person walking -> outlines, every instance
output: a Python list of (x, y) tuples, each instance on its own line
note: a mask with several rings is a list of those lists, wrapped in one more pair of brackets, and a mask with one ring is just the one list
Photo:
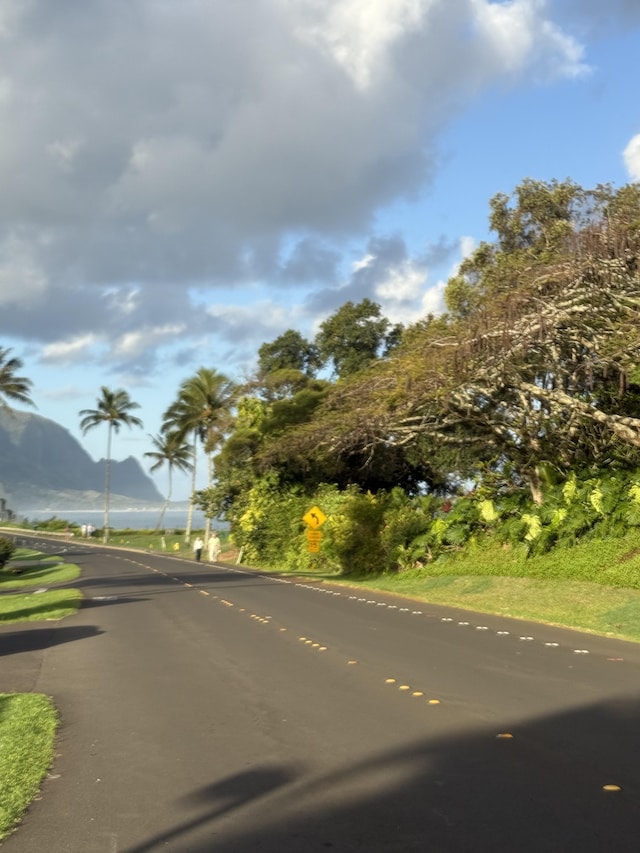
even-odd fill
[(202, 552), (204, 545), (203, 540), (198, 536), (194, 542), (193, 549), (195, 556), (196, 561), (200, 562), (201, 560)]
[(221, 543), (216, 531), (213, 531), (210, 536), (208, 542), (208, 558), (210, 562), (215, 562), (218, 558), (220, 553), (221, 547)]

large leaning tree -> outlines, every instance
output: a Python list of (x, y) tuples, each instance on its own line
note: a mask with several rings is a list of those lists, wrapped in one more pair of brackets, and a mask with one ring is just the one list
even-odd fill
[(114, 390), (102, 385), (95, 409), (84, 409), (79, 412), (81, 417), (80, 426), (84, 434), (90, 430), (103, 424), (107, 424), (107, 446), (105, 462), (103, 539), (105, 545), (109, 540), (110, 477), (111, 471), (111, 455), (112, 437), (113, 431), (117, 434), (122, 426), (133, 427), (142, 427), (143, 423), (138, 417), (132, 414), (133, 410), (140, 408), (139, 404), (132, 401), (128, 393), (122, 389)]
[(520, 483), (528, 486), (535, 501), (542, 501), (541, 469), (553, 467), (561, 474), (579, 466), (640, 463), (640, 185), (630, 185), (617, 191), (605, 186), (588, 192), (571, 183), (525, 181), (511, 197), (497, 196), (492, 202), (491, 224), (497, 239), (478, 247), (446, 289), (448, 315), (420, 323), (406, 331), (399, 347), (352, 381), (338, 383), (319, 408), (313, 421), (285, 436), (288, 453), (324, 453), (327, 459), (337, 453), (375, 454), (376, 449), (403, 446), (446, 464), (445, 448), (461, 453), (462, 474), (488, 469), (507, 470)]

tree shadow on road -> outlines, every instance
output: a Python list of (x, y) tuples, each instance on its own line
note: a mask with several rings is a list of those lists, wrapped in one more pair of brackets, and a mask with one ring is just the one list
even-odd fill
[(15, 631), (0, 631), (0, 656), (4, 656), (40, 650), (66, 643), (97, 636), (105, 632), (95, 626), (81, 626), (53, 627), (47, 626)]
[[(516, 722), (507, 730), (484, 726), (444, 737), (430, 736), (425, 718), (425, 739), (385, 752), (372, 752), (370, 758), (323, 771), (289, 772), (284, 766), (241, 773), (194, 792), (193, 799), (209, 806), (203, 814), (122, 853), (137, 853), (168, 849), (175, 853), (303, 853), (329, 850), (365, 853), (558, 853), (635, 853), (639, 849), (640, 813), (640, 700), (610, 702), (525, 722)], [(436, 713), (447, 713), (443, 705)]]
[(302, 768), (283, 765), (271, 765), (244, 771), (198, 790), (185, 799), (185, 805), (207, 806), (208, 810), (200, 817), (177, 826), (168, 832), (162, 833), (142, 844), (129, 849), (126, 853), (145, 853), (159, 849), (174, 849), (173, 844), (185, 833), (216, 819), (249, 802), (263, 797), (277, 789), (293, 782), (300, 773)]

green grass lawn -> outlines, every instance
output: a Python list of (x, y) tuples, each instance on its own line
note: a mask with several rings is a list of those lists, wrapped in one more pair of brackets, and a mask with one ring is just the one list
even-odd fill
[(527, 558), (524, 550), (505, 549), (491, 544), (453, 553), (426, 566), (398, 573), (353, 579), (346, 577), (337, 579), (341, 583), (408, 596), (421, 601), (552, 624), (640, 642), (640, 532), (633, 530), (620, 539), (585, 540), (571, 549), (558, 549), (543, 555)]
[(9, 589), (16, 589), (33, 585), (46, 586), (72, 581), (80, 576), (80, 570), (77, 565), (65, 562), (60, 558), (24, 549), (17, 549), (8, 565), (0, 571), (0, 592)]
[[(36, 794), (45, 775), (53, 760), (53, 744), (57, 721), (57, 712), (50, 698), (39, 694), (0, 694), (0, 838), (10, 833)], [(76, 579), (80, 574), (80, 567), (26, 548), (16, 549), (8, 566), (0, 570), (0, 625), (26, 621), (57, 620), (76, 612), (82, 599), (81, 591), (72, 589), (48, 589), (41, 591), (41, 587), (63, 583)], [(7, 589), (22, 589), (17, 593), (6, 593)]]
[[(0, 571), (0, 625), (14, 622), (59, 619), (77, 612), (82, 596), (78, 590), (68, 589), (49, 589), (48, 587), (76, 579), (81, 574), (78, 565), (63, 562), (59, 559), (27, 549), (17, 549), (10, 563)], [(21, 590), (15, 593), (7, 593), (6, 590)], [(38, 590), (28, 590), (37, 585)], [(16, 569), (20, 574), (13, 574)]]
[(57, 723), (57, 712), (50, 698), (40, 694), (0, 694), (0, 839), (10, 832), (38, 791), (43, 779), (53, 760), (54, 740)]
[(69, 589), (49, 590), (39, 593), (24, 593), (0, 595), (0, 625), (16, 622), (60, 619), (75, 613), (78, 609), (82, 599), (82, 595), (79, 590)]
[(612, 588), (579, 581), (500, 577), (456, 576), (442, 576), (431, 578), (401, 578), (385, 577), (357, 581), (340, 581), (348, 584), (410, 597), (420, 601), (457, 607), (469, 610), (542, 622), (640, 642), (640, 591), (620, 588)]

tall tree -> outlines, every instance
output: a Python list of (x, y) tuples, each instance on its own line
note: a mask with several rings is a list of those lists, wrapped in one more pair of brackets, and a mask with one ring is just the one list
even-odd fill
[[(236, 396), (236, 386), (223, 374), (213, 369), (201, 367), (195, 374), (181, 383), (176, 400), (164, 413), (162, 430), (164, 434), (173, 433), (185, 440), (187, 436), (191, 437), (193, 458), (192, 477), (192, 499), (195, 492), (196, 462), (198, 441), (202, 443), (207, 458), (209, 487), (212, 479), (212, 462), (211, 455), (229, 427), (231, 420), (231, 410)], [(193, 502), (191, 502), (188, 515), (185, 539), (188, 545), (190, 539), (193, 514)], [(207, 518), (206, 538), (210, 528), (210, 519)]]
[(149, 470), (153, 473), (166, 464), (168, 469), (168, 490), (162, 506), (159, 518), (155, 530), (161, 530), (163, 518), (172, 496), (173, 476), (173, 469), (186, 473), (192, 469), (191, 446), (175, 434), (168, 433), (150, 437), (155, 450), (145, 452), (144, 456), (154, 460)]
[(106, 423), (108, 428), (107, 441), (107, 452), (105, 461), (104, 512), (104, 526), (103, 540), (106, 544), (109, 540), (109, 517), (111, 455), (112, 433), (118, 433), (122, 425), (130, 427), (137, 426), (142, 428), (143, 424), (138, 417), (131, 414), (134, 409), (140, 408), (139, 404), (132, 401), (128, 393), (124, 389), (112, 390), (102, 385), (97, 402), (97, 409), (83, 409), (78, 413), (81, 417), (80, 426), (84, 434), (95, 427)]
[(412, 447), (425, 458), (437, 460), (440, 447), (461, 450), (462, 476), (469, 477), (474, 456), (476, 472), (509, 470), (513, 485), (527, 484), (535, 501), (542, 501), (543, 471), (553, 469), (564, 475), (573, 468), (614, 464), (636, 467), (640, 458), (640, 344), (640, 186), (632, 185), (616, 192), (606, 186), (584, 192), (571, 185), (527, 183), (510, 198), (499, 196), (492, 203), (492, 226), (498, 236), (494, 245), (485, 243), (465, 261), (446, 296), (451, 314), (405, 331), (401, 345), (386, 359), (373, 361), (365, 372), (338, 383), (314, 413), (313, 422), (294, 427), (279, 439), (287, 453), (363, 454), (374, 460), (376, 448)]
[(17, 375), (17, 371), (21, 370), (23, 363), (19, 358), (10, 356), (11, 349), (0, 347), (0, 408), (9, 409), (8, 400), (28, 405), (33, 405), (30, 394), (32, 383), (28, 378)]
[(313, 379), (321, 363), (316, 346), (310, 343), (297, 331), (289, 329), (272, 342), (263, 344), (258, 350), (258, 374), (256, 383), (265, 399), (269, 401), (287, 398), (306, 387)]
[(315, 342), (321, 361), (332, 365), (334, 373), (341, 378), (351, 375), (363, 369), (373, 361), (393, 349), (398, 343), (401, 337), (401, 326), (391, 326), (390, 321), (382, 315), (380, 305), (366, 298), (357, 304), (347, 302), (321, 324)]

